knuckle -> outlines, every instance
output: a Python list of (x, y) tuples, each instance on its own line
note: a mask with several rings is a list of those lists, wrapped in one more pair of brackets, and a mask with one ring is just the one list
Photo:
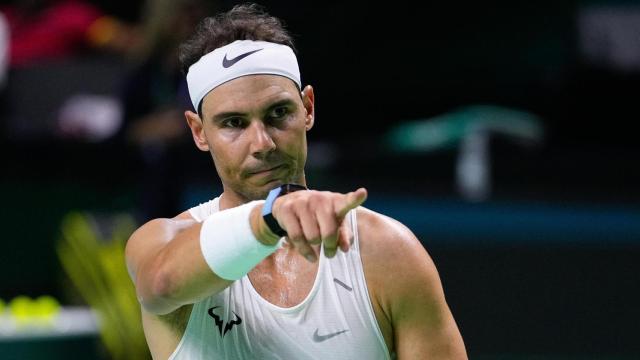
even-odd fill
[(305, 235), (307, 241), (310, 242), (316, 242), (320, 240), (320, 235), (318, 231), (312, 231)]
[(324, 223), (324, 225), (322, 229), (322, 233), (324, 238), (330, 237), (334, 235), (338, 232), (339, 228), (337, 225), (336, 221), (331, 217), (327, 217)]
[(324, 240), (328, 239), (333, 236), (336, 232), (337, 229), (332, 228), (334, 227), (328, 226), (326, 226), (322, 228), (321, 233), (321, 238)]
[(279, 207), (280, 210), (289, 213), (287, 212), (291, 212), (292, 208), (292, 202), (289, 200), (283, 200)]
[(311, 252), (312, 250), (305, 241), (300, 243), (298, 243), (295, 245), (298, 252), (299, 252), (302, 254), (307, 254)]
[(308, 202), (310, 204), (317, 204), (317, 203), (322, 201), (323, 199), (322, 193), (317, 191), (313, 191), (310, 195), (309, 193)]
[(301, 233), (297, 231), (289, 231), (287, 235), (289, 241), (295, 244), (299, 243), (303, 241), (303, 238)]
[(325, 198), (321, 205), (319, 207), (320, 212), (326, 215), (333, 215), (333, 207), (334, 209), (333, 202), (330, 198)]

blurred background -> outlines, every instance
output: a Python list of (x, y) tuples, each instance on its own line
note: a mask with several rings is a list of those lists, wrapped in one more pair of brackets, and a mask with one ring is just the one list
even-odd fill
[[(295, 36), (303, 81), (316, 87), (316, 125), (309, 135), (308, 183), (313, 188), (348, 191), (364, 185), (369, 191), (368, 207), (401, 220), (415, 232), (433, 257), (471, 359), (631, 359), (640, 357), (640, 286), (640, 147), (635, 124), (640, 118), (640, 1), (529, 1), (394, 3), (261, 1), (270, 14), (280, 17)], [(140, 341), (137, 307), (122, 259), (122, 247), (132, 229), (154, 217), (169, 217), (220, 194), (221, 187), (209, 156), (193, 147), (182, 113), (190, 107), (183, 77), (177, 68), (176, 49), (202, 17), (230, 9), (237, 2), (197, 0), (26, 0), (0, 2), (0, 186), (2, 237), (0, 259), (0, 357), (21, 359), (62, 358), (81, 353), (95, 359), (145, 358), (144, 343)]]

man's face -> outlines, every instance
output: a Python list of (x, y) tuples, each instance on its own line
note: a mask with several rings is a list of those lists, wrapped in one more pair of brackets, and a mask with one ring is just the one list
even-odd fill
[[(215, 88), (204, 98), (202, 106), (202, 131), (199, 136), (205, 143), (198, 144), (199, 140), (195, 139), (200, 149), (209, 151), (213, 158), (216, 169), (223, 183), (225, 193), (241, 201), (264, 199), (269, 190), (281, 184), (291, 182), (303, 184), (307, 149), (306, 132), (313, 124), (313, 91), (310, 86), (304, 90), (302, 97), (292, 81), (284, 77), (272, 75), (252, 75), (238, 78)], [(196, 139), (196, 134), (190, 123)]]

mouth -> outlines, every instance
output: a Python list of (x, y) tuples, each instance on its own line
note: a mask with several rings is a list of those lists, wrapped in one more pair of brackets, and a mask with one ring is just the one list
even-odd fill
[(273, 173), (283, 168), (284, 166), (284, 164), (280, 164), (280, 165), (255, 171), (251, 171), (249, 174), (253, 176), (254, 175), (268, 175)]

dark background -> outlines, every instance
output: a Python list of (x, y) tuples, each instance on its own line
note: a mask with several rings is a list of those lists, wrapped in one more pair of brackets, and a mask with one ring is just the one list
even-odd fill
[[(283, 19), (296, 38), (303, 83), (313, 85), (316, 93), (316, 127), (309, 133), (310, 153), (308, 180), (312, 187), (345, 191), (364, 185), (370, 191), (368, 206), (403, 221), (418, 235), (438, 266), (450, 307), (460, 327), (471, 358), (633, 358), (640, 355), (638, 335), (639, 312), (640, 198), (639, 142), (635, 131), (640, 112), (637, 99), (640, 82), (640, 63), (630, 69), (588, 58), (580, 48), (580, 15), (582, 10), (605, 5), (640, 11), (640, 2), (584, 1), (397, 2), (374, 5), (369, 2), (263, 2), (270, 13)], [(72, 208), (102, 212), (135, 211), (140, 183), (139, 158), (131, 149), (114, 142), (91, 144), (44, 138), (20, 141), (5, 136), (0, 149), (0, 160), (4, 166), (0, 191), (5, 246), (0, 254), (0, 295), (6, 299), (19, 294), (39, 295), (46, 292), (63, 298), (60, 270), (53, 251), (61, 217)], [(404, 121), (431, 118), (468, 105), (489, 104), (527, 111), (541, 118), (545, 138), (534, 146), (524, 146), (504, 136), (491, 137), (490, 146), (492, 194), (486, 201), (470, 202), (461, 197), (455, 188), (456, 147), (408, 154), (397, 153), (385, 145), (385, 133)], [(185, 208), (216, 195), (220, 185), (207, 156), (188, 144), (173, 151), (180, 165), (171, 170), (181, 174), (177, 191)], [(138, 21), (140, 1), (94, 1), (102, 9), (130, 22)], [(233, 2), (218, 2), (220, 10), (229, 9)], [(318, 166), (313, 156), (329, 161)]]

